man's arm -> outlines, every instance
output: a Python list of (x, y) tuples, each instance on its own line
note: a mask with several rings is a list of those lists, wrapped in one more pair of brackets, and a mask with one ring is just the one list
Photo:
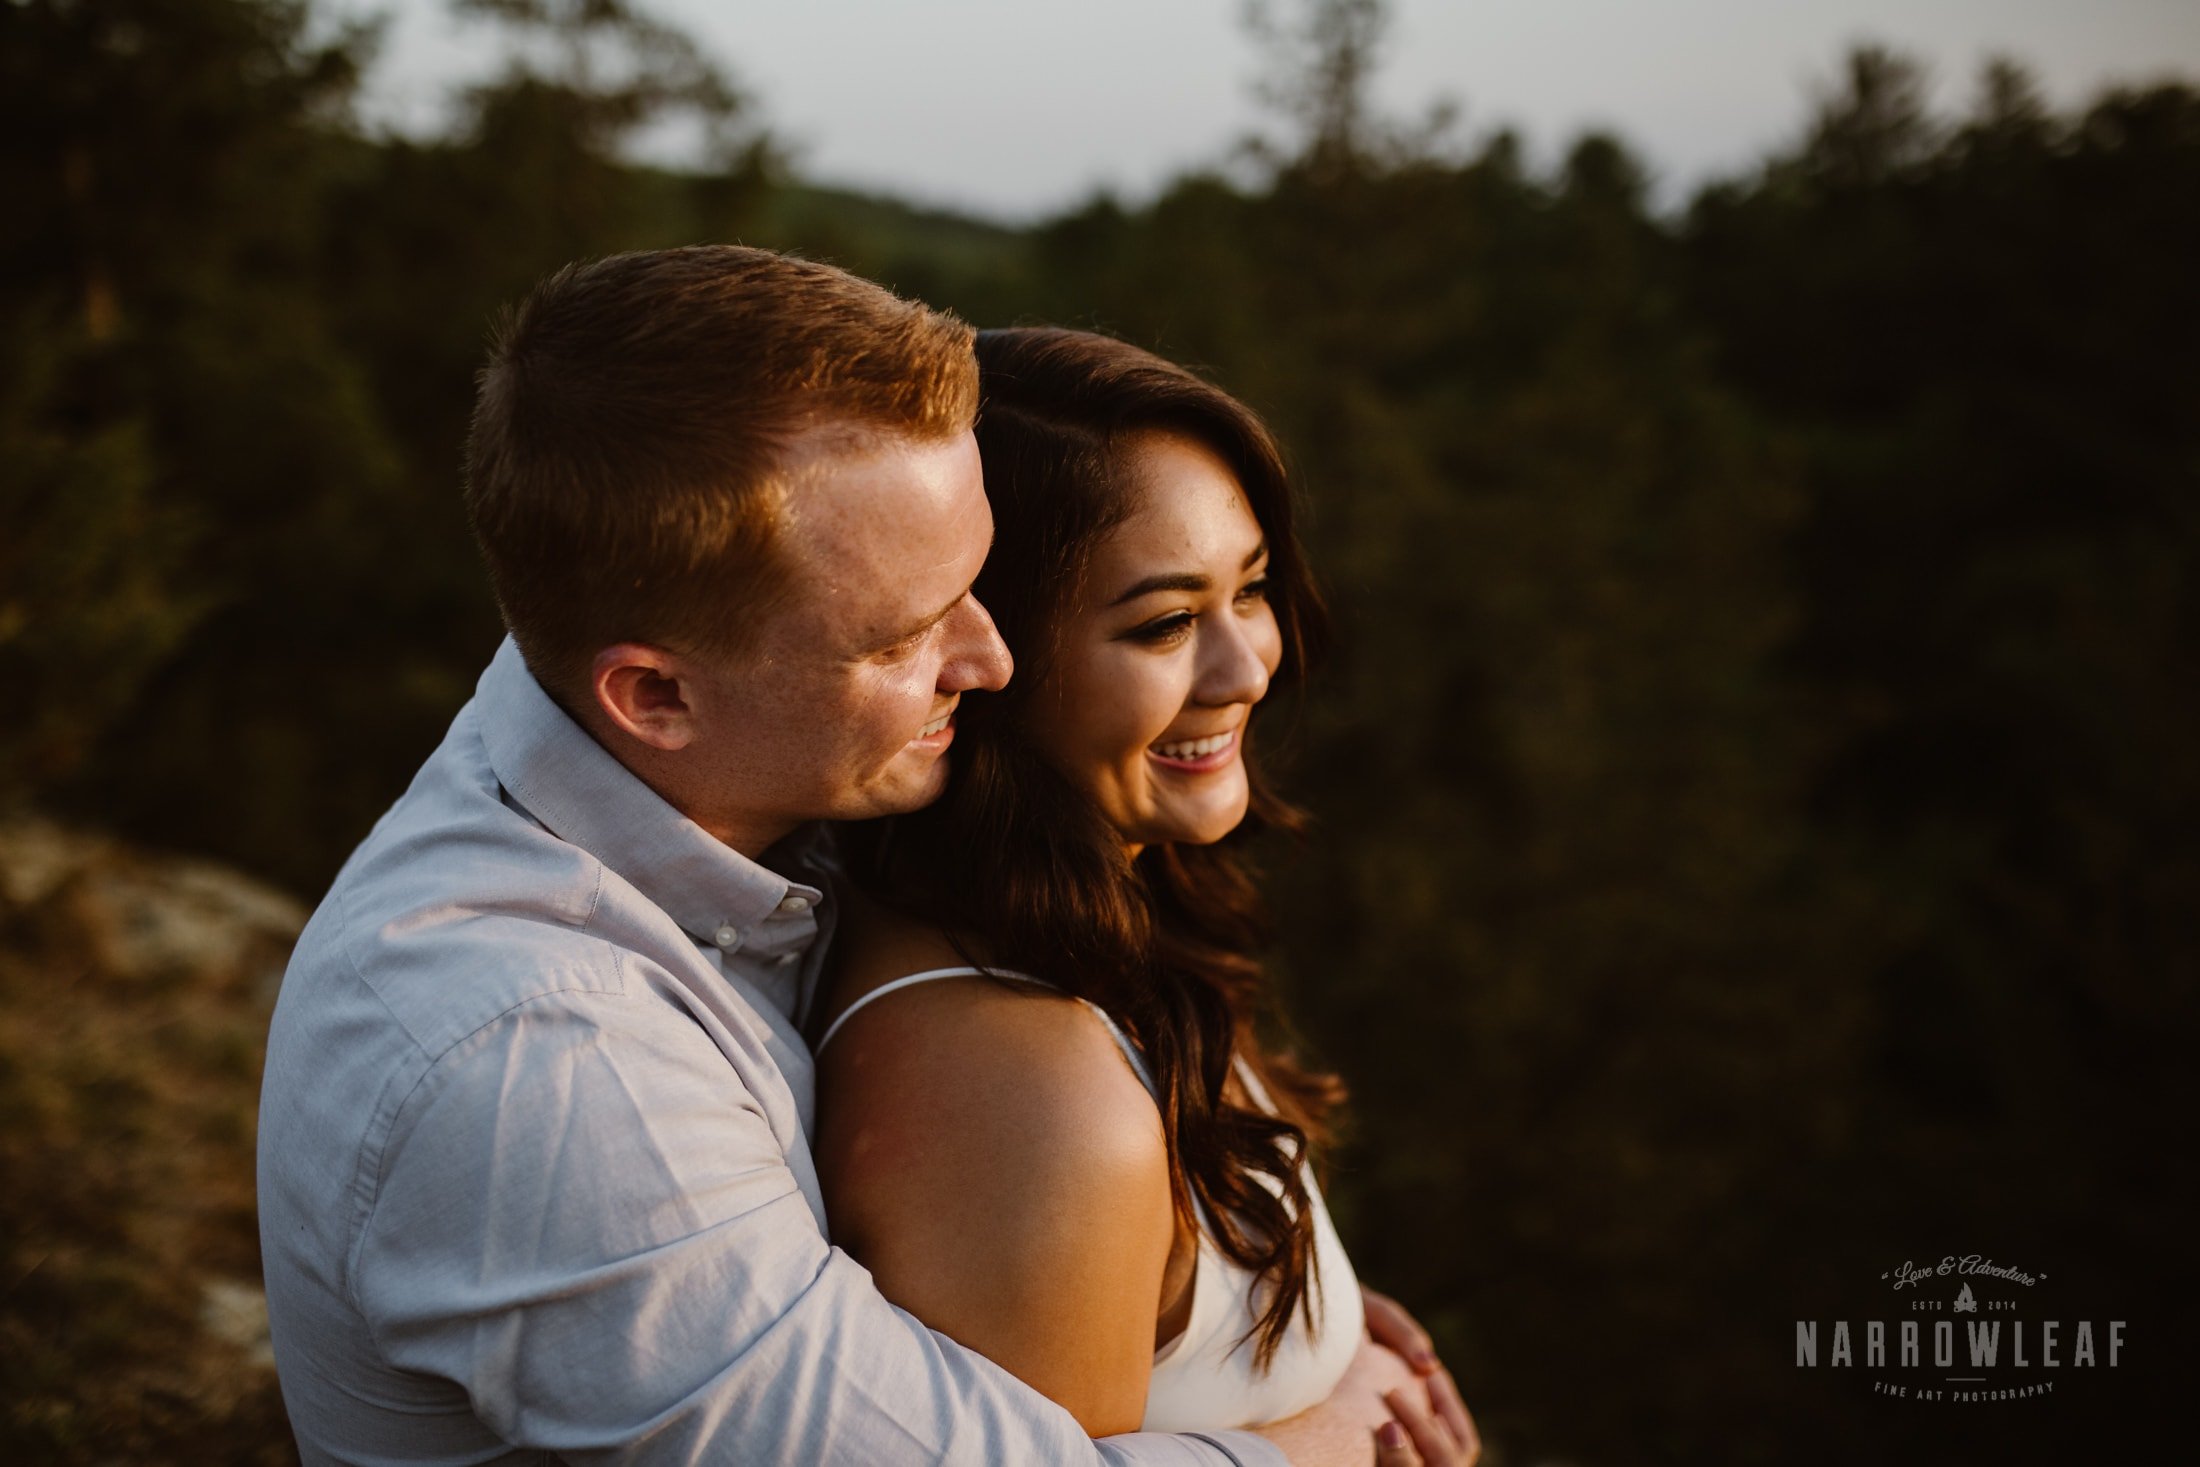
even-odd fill
[(1010, 1461), (1275, 1467), (1283, 1454), (1250, 1435), (1124, 1436), (1094, 1444), (1062, 1408), (888, 1304), (859, 1265), (826, 1244), (770, 1129), (707, 1036), (675, 1016), (654, 1019), (617, 994), (566, 994), (522, 1006), (444, 1055), (410, 1099), (379, 1163), (375, 1202), (354, 1252), (348, 1288), (390, 1364), (457, 1383), (478, 1418), (503, 1440), (579, 1462)]

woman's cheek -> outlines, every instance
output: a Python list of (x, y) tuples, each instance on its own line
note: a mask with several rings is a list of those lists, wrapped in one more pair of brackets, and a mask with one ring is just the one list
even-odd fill
[(1258, 631), (1257, 649), (1271, 677), (1279, 670), (1283, 653), (1283, 646), (1279, 624), (1272, 608), (1264, 605), (1261, 614), (1261, 624)]

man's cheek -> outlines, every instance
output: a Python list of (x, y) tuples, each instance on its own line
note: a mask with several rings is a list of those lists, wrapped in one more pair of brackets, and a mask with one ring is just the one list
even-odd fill
[(938, 678), (938, 665), (903, 665), (875, 669), (863, 691), (865, 709), (883, 723), (910, 723), (908, 735), (913, 737), (916, 729), (929, 719)]

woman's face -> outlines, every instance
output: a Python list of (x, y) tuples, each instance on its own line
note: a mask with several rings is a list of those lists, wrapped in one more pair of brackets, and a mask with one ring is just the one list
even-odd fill
[(1241, 823), (1250, 793), (1243, 757), (1248, 718), (1282, 659), (1282, 637), (1267, 595), (1268, 546), (1233, 472), (1218, 455), (1194, 439), (1156, 432), (1137, 441), (1131, 465), (1138, 487), (1137, 508), (1094, 552), (1083, 589), (1061, 627), (1059, 653), (1033, 703), (1033, 735), (1039, 750), (1091, 796), (1129, 844), (1214, 842)]

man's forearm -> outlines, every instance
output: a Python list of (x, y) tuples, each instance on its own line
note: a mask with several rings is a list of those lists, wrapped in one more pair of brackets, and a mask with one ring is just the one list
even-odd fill
[(1373, 1460), (1373, 1429), (1354, 1419), (1350, 1413), (1332, 1409), (1328, 1402), (1283, 1421), (1255, 1428), (1255, 1434), (1282, 1454), (1292, 1467), (1367, 1467)]
[[(565, 997), (556, 1008), (486, 1032), (417, 1089), (355, 1258), (356, 1291), (382, 1357), (414, 1377), (460, 1383), (469, 1410), (497, 1439), (581, 1463), (899, 1461), (954, 1463), (1041, 1462), (1077, 1467), (1286, 1467), (1282, 1455), (1256, 1437), (1131, 1435), (1094, 1443), (1067, 1412), (1015, 1377), (889, 1304), (860, 1265), (826, 1243), (760, 1116), (712, 1102), (723, 1086), (717, 1053), (681, 1025), (607, 1044), (602, 1034), (624, 1015), (616, 998)], [(634, 1112), (670, 1119), (636, 1131)]]

